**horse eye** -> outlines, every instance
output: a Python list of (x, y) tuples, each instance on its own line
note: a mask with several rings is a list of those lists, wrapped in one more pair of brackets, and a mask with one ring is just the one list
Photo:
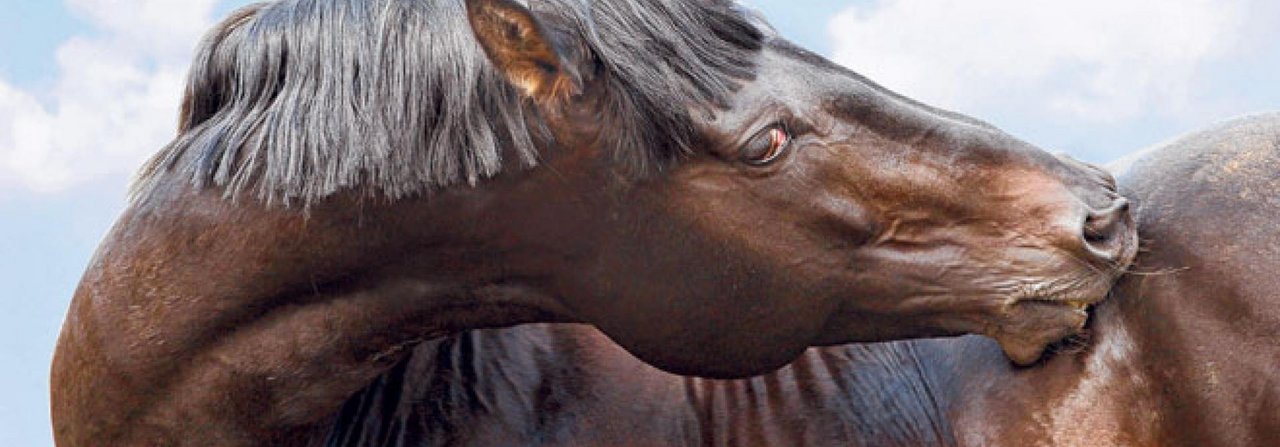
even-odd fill
[(792, 137), (782, 125), (775, 125), (761, 131), (750, 140), (740, 151), (740, 157), (746, 163), (757, 166), (766, 165), (779, 159), (786, 152)]

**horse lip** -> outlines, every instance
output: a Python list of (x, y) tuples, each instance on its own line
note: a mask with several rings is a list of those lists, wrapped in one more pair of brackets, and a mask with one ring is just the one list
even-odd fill
[(1089, 307), (1100, 301), (1082, 300), (1075, 299), (1067, 300), (1042, 300), (1037, 299), (1033, 300), (1023, 300), (1018, 303), (1030, 303), (1056, 305), (1067, 307), (1079, 311), (1087, 311)]
[(1030, 303), (1060, 305), (1072, 308), (1076, 310), (1083, 311), (1096, 304), (1104, 300), (1105, 296), (1094, 298), (1083, 298), (1075, 297), (1063, 299), (1039, 297), (1015, 300), (1014, 304)]
[[(1089, 318), (1088, 307), (1091, 301), (1079, 299), (1025, 299), (1014, 304), (1026, 304), (1010, 311), (1017, 314), (1017, 320), (1011, 321), (1010, 325), (987, 334), (996, 341), (1008, 359), (1018, 366), (1031, 366), (1040, 360), (1050, 345), (1080, 331)], [(1030, 325), (1024, 324), (1031, 321)]]
[(1061, 305), (1073, 308), (1077, 310), (1084, 310), (1103, 301), (1108, 297), (1111, 285), (1109, 281), (1106, 287), (1099, 290), (1088, 286), (1069, 288), (1064, 290), (1039, 292), (1016, 298), (1009, 304), (1014, 305), (1025, 303), (1031, 303)]

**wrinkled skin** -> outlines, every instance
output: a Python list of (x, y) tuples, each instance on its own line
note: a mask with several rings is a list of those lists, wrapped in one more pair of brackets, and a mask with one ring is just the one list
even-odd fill
[[(579, 86), (567, 78), (572, 54), (541, 62), (494, 60), (540, 109), (557, 141), (542, 148), (541, 167), (510, 170), (490, 180), (389, 203), (354, 192), (330, 197), (301, 210), (226, 199), (217, 188), (196, 188), (179, 172), (164, 174), (127, 209), (103, 242), (74, 297), (55, 355), (51, 380), (53, 423), (59, 445), (287, 445), (305, 441), (352, 395), (391, 367), (417, 343), (472, 329), (536, 322), (588, 322), (640, 359), (667, 371), (712, 377), (741, 377), (770, 371), (792, 361), (809, 346), (971, 333), (992, 336), (1015, 363), (1033, 363), (1048, 345), (1079, 331), (1087, 318), (1082, 306), (1099, 301), (1136, 252), (1135, 229), (1107, 174), (1096, 169), (1047, 154), (979, 122), (914, 103), (777, 39), (759, 54), (759, 76), (743, 85), (727, 107), (695, 124), (701, 143), (692, 154), (660, 173), (643, 177), (624, 175), (594, 142), (618, 123), (599, 124), (603, 84), (586, 75)], [(780, 158), (764, 167), (743, 163), (742, 147), (770, 123), (785, 123), (794, 140)], [(535, 19), (512, 2), (475, 0), (504, 12), (472, 21), (530, 31)], [(507, 34), (476, 32), (493, 57), (534, 58), (553, 46), (482, 40)], [(513, 71), (531, 66), (547, 68), (541, 81)], [(179, 165), (196, 163), (190, 154)]]
[(979, 337), (908, 341), (810, 349), (788, 367), (760, 378), (728, 381), (686, 378), (663, 373), (634, 359), (588, 326), (542, 325), (470, 333), (420, 346), (413, 355), (351, 401), (336, 421), (332, 445), (442, 446), (457, 445), (671, 446), (676, 445), (938, 446), (1265, 446), (1280, 439), (1280, 279), (1275, 273), (1280, 257), (1280, 137), (1280, 113), (1244, 119), (1185, 138), (1140, 157), (1121, 180), (1124, 195), (1135, 199), (1140, 230), (1148, 241), (1135, 269), (1143, 273), (1122, 277), (1108, 300), (1094, 308), (1089, 338), (1027, 369), (1008, 365), (993, 342)]

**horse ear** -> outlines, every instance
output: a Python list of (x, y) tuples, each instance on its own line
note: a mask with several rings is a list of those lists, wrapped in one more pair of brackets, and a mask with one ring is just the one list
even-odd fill
[(467, 15), (473, 31), (488, 57), (511, 84), (517, 87), (527, 96), (539, 101), (562, 100), (581, 92), (581, 83), (575, 70), (566, 61), (566, 57), (530, 10), (513, 0), (466, 0)]

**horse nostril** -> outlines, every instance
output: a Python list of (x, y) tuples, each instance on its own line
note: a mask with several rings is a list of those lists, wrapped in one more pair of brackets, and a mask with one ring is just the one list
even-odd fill
[(1115, 257), (1121, 248), (1115, 241), (1126, 228), (1126, 220), (1128, 215), (1129, 203), (1126, 199), (1120, 198), (1105, 210), (1091, 212), (1086, 218), (1083, 227), (1083, 238), (1088, 248), (1100, 256), (1108, 258)]

